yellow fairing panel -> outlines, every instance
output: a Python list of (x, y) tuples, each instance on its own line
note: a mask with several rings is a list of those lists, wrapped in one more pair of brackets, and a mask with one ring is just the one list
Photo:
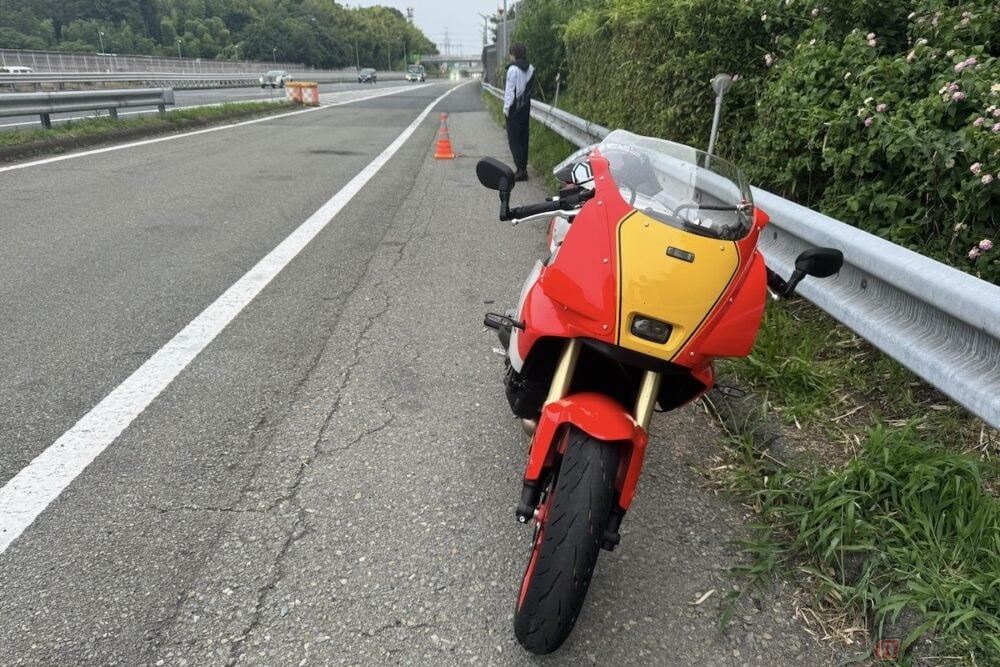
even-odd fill
[[(618, 228), (619, 310), (618, 344), (625, 348), (671, 361), (687, 342), (701, 327), (733, 279), (739, 266), (738, 248), (734, 242), (700, 236), (671, 227), (637, 211), (623, 219)], [(656, 343), (638, 337), (631, 333), (632, 320), (637, 314), (671, 324), (672, 330), (666, 343)]]

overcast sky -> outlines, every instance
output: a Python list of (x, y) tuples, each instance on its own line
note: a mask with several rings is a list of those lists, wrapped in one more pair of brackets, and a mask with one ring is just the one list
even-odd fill
[[(396, 8), (405, 16), (408, 6), (414, 9), (414, 24), (432, 41), (436, 43), (440, 52), (455, 55), (479, 55), (482, 49), (484, 20), (479, 14), (492, 15), (503, 6), (503, 0), (348, 0), (342, 4), (351, 7), (359, 6), (368, 7), (378, 5)], [(507, 0), (507, 5), (513, 5), (513, 0)]]

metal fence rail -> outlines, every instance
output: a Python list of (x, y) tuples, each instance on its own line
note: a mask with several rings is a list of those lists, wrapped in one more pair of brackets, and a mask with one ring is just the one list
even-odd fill
[[(834, 219), (755, 187), (754, 200), (772, 218), (759, 243), (769, 266), (786, 276), (790, 275), (796, 255), (808, 246), (828, 246), (843, 250), (845, 258), (844, 267), (836, 278), (803, 281), (797, 291), (810, 301), (995, 428), (1000, 428), (1000, 288)], [(578, 146), (596, 143), (608, 134), (609, 130), (533, 99), (531, 116)], [(502, 91), (486, 84), (483, 89), (502, 99)]]
[(117, 118), (117, 108), (156, 106), (161, 114), (165, 114), (165, 105), (174, 105), (174, 90), (167, 88), (141, 88), (143, 89), (57, 92), (47, 93), (16, 93), (0, 95), (0, 117), (39, 115), (45, 128), (51, 128), (50, 114), (107, 109), (112, 117)]
[[(56, 88), (62, 90), (68, 85), (122, 83), (179, 89), (194, 88), (248, 87), (259, 85), (259, 75), (251, 72), (222, 71), (214, 74), (188, 74), (180, 72), (150, 73), (146, 72), (25, 74), (0, 74), (0, 88), (29, 89)], [(357, 82), (357, 74), (353, 70), (345, 72), (301, 72), (289, 71), (293, 81), (311, 81), (319, 83)], [(404, 74), (400, 72), (385, 72), (377, 74), (380, 80), (403, 80)]]
[(57, 51), (0, 49), (0, 65), (8, 66), (12, 65), (30, 67), (35, 72), (169, 72), (212, 73), (237, 71), (258, 73), (273, 69), (304, 71), (306, 67), (296, 63), (237, 60), (189, 58), (106, 53), (77, 53)]
[(169, 87), (178, 89), (187, 88), (200, 88), (243, 87), (259, 85), (258, 75), (245, 73), (194, 74), (172, 73), (153, 73), (136, 72), (107, 74), (98, 73), (88, 74), (71, 73), (49, 74), (0, 74), (0, 87), (12, 90), (34, 90), (53, 89), (64, 90), (69, 86), (77, 87), (112, 83), (142, 86)]

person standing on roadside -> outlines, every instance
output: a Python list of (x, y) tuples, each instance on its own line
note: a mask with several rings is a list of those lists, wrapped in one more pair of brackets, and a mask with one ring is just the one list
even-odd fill
[(511, 64), (507, 68), (503, 110), (505, 118), (509, 145), (515, 165), (515, 180), (524, 181), (528, 179), (527, 168), (528, 154), (530, 106), (530, 90), (535, 68), (527, 62), (527, 47), (522, 43), (513, 43), (509, 50), (509, 59)]

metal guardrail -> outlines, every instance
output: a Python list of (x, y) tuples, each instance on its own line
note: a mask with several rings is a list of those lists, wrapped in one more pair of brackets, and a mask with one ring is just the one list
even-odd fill
[(116, 72), (212, 73), (237, 71), (259, 73), (274, 69), (302, 71), (306, 70), (303, 64), (277, 61), (262, 61), (223, 59), (210, 59), (128, 54), (8, 49), (0, 48), (0, 65), (29, 67), (35, 72), (91, 72), (95, 73)]
[(86, 85), (107, 84), (128, 84), (139, 86), (182, 88), (223, 87), (245, 87), (259, 84), (258, 74), (246, 73), (195, 74), (171, 73), (121, 72), (123, 73), (109, 73), (0, 74), (0, 88), (8, 88), (13, 91), (28, 89), (41, 90), (46, 88), (51, 89), (64, 90), (69, 86), (81, 87)]
[[(118, 72), (107, 73), (0, 74), (0, 86), (14, 90), (18, 88), (31, 88), (37, 90), (47, 87), (63, 90), (69, 85), (120, 83), (179, 89), (199, 88), (250, 87), (259, 85), (259, 73), (249, 72), (221, 72), (213, 74), (189, 74), (181, 72)], [(319, 83), (334, 83), (357, 82), (357, 75), (354, 71), (340, 72), (301, 72), (289, 71), (293, 81), (311, 81)], [(378, 72), (379, 80), (404, 80), (404, 72)]]
[(117, 118), (117, 108), (156, 106), (161, 114), (165, 114), (165, 105), (174, 105), (174, 90), (167, 88), (144, 88), (139, 89), (59, 92), (43, 93), (14, 93), (0, 95), (0, 116), (16, 116), (39, 115), (43, 126), (47, 129), (51, 127), (50, 114), (107, 109), (113, 118)]
[[(761, 189), (753, 188), (755, 202), (771, 217), (759, 244), (770, 266), (783, 275), (790, 275), (796, 255), (810, 245), (834, 247), (844, 251), (845, 263), (838, 277), (804, 281), (796, 290), (813, 303), (993, 427), (1000, 428), (1000, 286), (996, 286)], [(532, 117), (576, 145), (581, 147), (600, 141), (610, 130), (532, 99)], [(502, 91), (484, 83), (483, 89), (502, 99)]]

